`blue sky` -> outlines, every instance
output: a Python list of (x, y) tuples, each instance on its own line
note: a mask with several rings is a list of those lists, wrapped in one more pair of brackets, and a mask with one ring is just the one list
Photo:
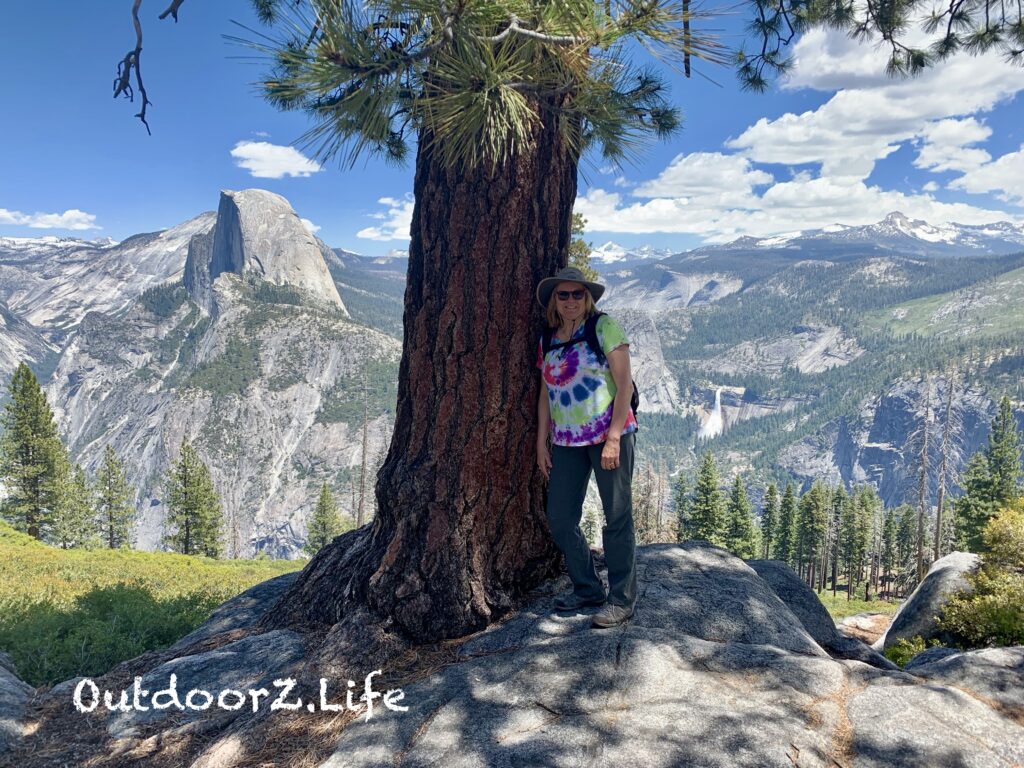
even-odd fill
[[(218, 190), (260, 187), (284, 195), (328, 244), (371, 255), (407, 248), (413, 171), (368, 160), (349, 170), (316, 164), (292, 146), (308, 126), (302, 114), (279, 112), (261, 100), (253, 84), (263, 69), (247, 50), (226, 42), (222, 35), (241, 33), (233, 21), (256, 27), (246, 0), (186, 1), (177, 24), (156, 19), (166, 2), (144, 1), (143, 77), (153, 103), (148, 113), (152, 137), (133, 116), (138, 106), (111, 99), (116, 63), (134, 44), (129, 0), (9, 3), (0, 33), (0, 104), (0, 236), (123, 237), (172, 226), (217, 205)], [(747, 234), (761, 236), (837, 223), (872, 223), (894, 209), (932, 223), (1010, 220), (1024, 225), (1024, 71), (991, 57), (956, 59), (914, 81), (893, 81), (883, 75), (884, 53), (832, 33), (813, 32), (796, 44), (793, 76), (764, 95), (741, 93), (731, 69), (700, 64), (695, 67), (719, 84), (667, 74), (674, 101), (684, 113), (684, 128), (670, 141), (649, 144), (638, 164), (606, 169), (597, 158), (584, 166), (576, 209), (588, 217), (588, 240), (681, 249)], [(726, 29), (739, 28), (740, 18), (715, 20)]]

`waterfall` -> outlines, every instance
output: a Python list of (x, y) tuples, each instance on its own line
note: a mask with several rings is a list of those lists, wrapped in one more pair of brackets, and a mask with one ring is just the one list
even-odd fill
[(721, 386), (716, 391), (714, 406), (710, 414), (698, 432), (698, 439), (707, 440), (712, 438), (722, 433), (724, 425), (721, 406)]

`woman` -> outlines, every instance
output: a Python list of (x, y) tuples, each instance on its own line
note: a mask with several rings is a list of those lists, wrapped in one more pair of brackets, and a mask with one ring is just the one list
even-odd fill
[[(543, 383), (538, 400), (537, 466), (549, 481), (547, 518), (555, 542), (564, 555), (574, 591), (555, 599), (555, 609), (568, 610), (605, 604), (606, 594), (579, 525), (590, 475), (593, 470), (605, 513), (603, 540), (609, 580), (608, 604), (592, 618), (594, 626), (609, 627), (623, 623), (632, 615), (636, 598), (635, 549), (631, 491), (636, 423), (630, 404), (633, 389), (627, 339), (621, 327), (606, 314), (596, 317), (596, 337), (587, 342), (587, 318), (597, 314), (595, 303), (604, 292), (604, 286), (587, 280), (579, 269), (568, 267), (537, 285), (537, 300), (546, 311), (550, 342), (542, 338), (538, 351), (538, 366), (542, 371)], [(600, 347), (600, 354), (590, 346), (596, 342)]]

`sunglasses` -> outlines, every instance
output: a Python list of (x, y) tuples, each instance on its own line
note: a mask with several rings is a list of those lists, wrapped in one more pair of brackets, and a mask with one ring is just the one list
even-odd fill
[(556, 294), (557, 300), (566, 301), (570, 299), (570, 297), (576, 300), (582, 300), (586, 294), (586, 289), (577, 289), (579, 290), (567, 291), (557, 291)]

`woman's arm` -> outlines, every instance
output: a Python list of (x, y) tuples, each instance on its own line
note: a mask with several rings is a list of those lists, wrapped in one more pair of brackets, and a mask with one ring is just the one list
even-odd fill
[(616, 469), (619, 465), (621, 436), (630, 412), (630, 403), (632, 395), (632, 384), (630, 360), (627, 344), (622, 344), (607, 354), (608, 365), (617, 389), (613, 404), (613, 415), (601, 455), (601, 467), (606, 470)]
[(549, 478), (549, 473), (552, 466), (548, 444), (548, 440), (550, 429), (550, 408), (548, 397), (547, 387), (542, 377), (539, 390), (537, 409), (538, 422), (537, 443), (537, 464), (545, 478)]
[(632, 386), (631, 365), (628, 344), (622, 344), (607, 355), (608, 364), (617, 389), (613, 406), (613, 414), (607, 437), (616, 439), (620, 438), (629, 415), (632, 395)]

